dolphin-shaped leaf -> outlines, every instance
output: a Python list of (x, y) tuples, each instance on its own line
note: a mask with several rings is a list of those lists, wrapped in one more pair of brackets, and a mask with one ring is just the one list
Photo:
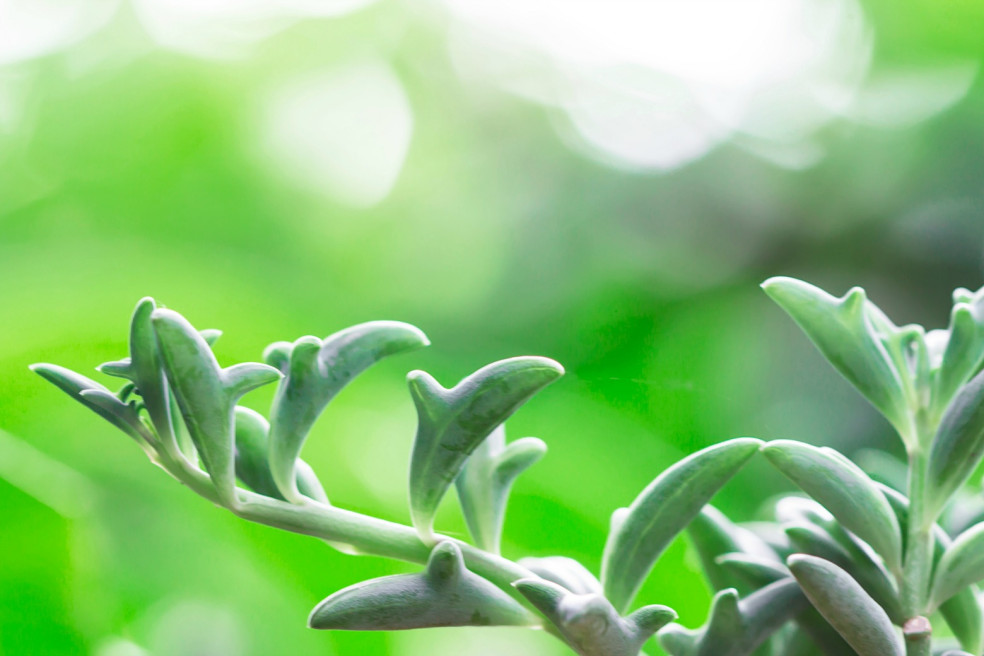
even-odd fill
[(61, 366), (44, 363), (29, 366), (32, 370), (111, 423), (141, 444), (151, 445), (155, 442), (153, 436), (141, 420), (134, 402), (125, 403), (104, 386), (82, 375)]
[(166, 374), (189, 432), (223, 503), (230, 506), (235, 505), (234, 418), (236, 403), (241, 396), (251, 390), (280, 378), (280, 372), (272, 367), (257, 363), (238, 364), (224, 369), (220, 368), (205, 339), (179, 313), (164, 309), (155, 309), (151, 316)]
[(792, 317), (831, 364), (866, 397), (899, 431), (904, 438), (912, 439), (915, 434), (908, 408), (906, 387), (899, 369), (872, 325), (872, 314), (879, 318), (884, 317), (867, 299), (863, 289), (856, 286), (839, 299), (808, 283), (787, 277), (776, 277), (765, 281), (762, 286), (766, 293)]
[(751, 653), (785, 623), (807, 607), (807, 603), (796, 582), (789, 576), (770, 584), (740, 600), (735, 589), (722, 590), (715, 595), (707, 624), (700, 629), (688, 630), (678, 625), (672, 625), (660, 632), (659, 639), (664, 649), (673, 656), (745, 656)]
[(530, 466), (540, 459), (546, 451), (546, 444), (541, 440), (530, 437), (517, 440), (507, 445), (504, 426), (500, 425), (475, 449), (455, 481), (459, 499), (468, 527), (478, 546), (484, 550), (498, 554), (509, 491), (515, 479)]
[(960, 590), (984, 579), (984, 523), (979, 523), (962, 533), (947, 547), (935, 569), (932, 598), (936, 604), (943, 602)]
[(747, 586), (747, 579), (741, 576), (735, 576), (733, 568), (726, 566), (722, 567), (720, 557), (727, 554), (733, 555), (739, 553), (773, 561), (777, 565), (785, 569), (773, 549), (753, 532), (732, 522), (718, 509), (709, 504), (702, 508), (687, 527), (687, 532), (699, 555), (702, 569), (715, 591), (733, 587), (742, 592)]
[(620, 612), (626, 609), (659, 556), (672, 540), (693, 518), (710, 499), (758, 450), (762, 442), (753, 438), (737, 438), (707, 448), (691, 455), (671, 466), (645, 488), (626, 511), (613, 518), (613, 525), (604, 550), (601, 577), (606, 596)]
[[(412, 452), (410, 470), (410, 505), (413, 524), (424, 539), (433, 540), (433, 520), (437, 507), (449, 487), (462, 470), (468, 458), (488, 436), (534, 394), (563, 374), (563, 367), (548, 358), (527, 356), (502, 360), (483, 367), (450, 389), (443, 388), (433, 377), (422, 371), (410, 372), (408, 382), (418, 413), (418, 429)], [(522, 464), (523, 457), (512, 464)]]
[(539, 558), (527, 557), (519, 560), (518, 564), (544, 579), (557, 584), (576, 594), (602, 593), (601, 585), (597, 578), (579, 562), (573, 559), (561, 556), (550, 556)]
[(806, 595), (813, 605), (842, 636), (860, 656), (903, 656), (904, 649), (887, 614), (847, 572), (826, 560), (808, 555), (796, 554), (788, 559), (787, 564)]
[(356, 584), (333, 594), (316, 606), (309, 617), (309, 626), (316, 629), (355, 630), (392, 630), (458, 626), (534, 626), (538, 619), (498, 587), (466, 569), (459, 547), (450, 541), (443, 541), (434, 547), (425, 571), (421, 573), (389, 576)]
[(295, 465), (311, 427), (332, 399), (359, 374), (384, 357), (413, 350), (430, 344), (425, 335), (418, 329), (406, 323), (391, 321), (372, 321), (347, 328), (322, 339), (311, 336), (302, 337), (290, 345), (280, 342), (273, 344), (265, 350), (264, 359), (282, 371), (285, 377), (277, 391), (270, 414), (270, 468), (278, 487), (285, 498), (292, 501), (301, 501), (296, 484)]
[[(273, 480), (268, 461), (268, 442), (269, 424), (259, 413), (238, 405), (235, 410), (235, 469), (237, 477), (255, 492), (274, 498), (284, 500)], [(299, 460), (297, 464), (297, 485), (302, 494), (321, 503), (328, 504), (328, 499), (314, 471), (307, 463)]]
[(891, 572), (898, 572), (901, 566), (902, 536), (895, 513), (875, 483), (859, 468), (844, 456), (829, 448), (820, 448), (789, 440), (778, 440), (766, 444), (762, 450), (767, 459), (781, 472), (822, 505), (847, 529), (869, 544), (884, 560)]
[(553, 625), (561, 637), (581, 656), (637, 656), (644, 643), (657, 631), (676, 617), (676, 613), (666, 606), (653, 605), (644, 607), (625, 617), (621, 617), (611, 603), (598, 593), (576, 594), (561, 586), (550, 581), (530, 578), (518, 580), (513, 584)]

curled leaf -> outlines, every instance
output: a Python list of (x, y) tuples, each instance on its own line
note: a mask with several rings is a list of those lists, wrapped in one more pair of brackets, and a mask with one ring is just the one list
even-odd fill
[(935, 380), (934, 399), (937, 411), (942, 412), (960, 388), (980, 367), (984, 358), (984, 288), (974, 293), (964, 289), (959, 289), (954, 292), (954, 306), (951, 313), (949, 329), (945, 333), (946, 337), (945, 348), (942, 353)]
[(761, 285), (768, 295), (794, 319), (829, 362), (879, 410), (886, 416), (904, 438), (911, 439), (915, 434), (909, 412), (905, 381), (892, 356), (877, 334), (873, 321), (887, 322), (887, 318), (867, 299), (863, 289), (856, 286), (839, 299), (808, 283), (787, 277), (774, 277)]
[(655, 605), (644, 607), (626, 617), (622, 617), (605, 597), (598, 593), (576, 594), (563, 587), (552, 582), (540, 579), (521, 579), (513, 584), (554, 626), (561, 637), (581, 656), (638, 656), (641, 647), (654, 633), (676, 617), (676, 613), (667, 607)]
[(747, 656), (786, 622), (794, 617), (808, 605), (795, 581), (788, 577), (770, 584), (742, 599), (734, 589), (722, 590), (715, 595), (707, 624), (700, 629), (688, 630), (673, 624), (659, 634), (662, 647), (673, 656)]
[(455, 481), (457, 492), (468, 527), (478, 546), (484, 550), (499, 554), (501, 537), (509, 491), (515, 479), (530, 466), (539, 460), (547, 450), (544, 441), (532, 437), (519, 439), (507, 445), (504, 426), (500, 425), (474, 450)]
[(434, 547), (425, 571), (420, 573), (389, 576), (359, 583), (335, 593), (316, 606), (309, 617), (309, 627), (317, 629), (350, 630), (393, 630), (458, 626), (531, 626), (536, 624), (536, 618), (511, 597), (491, 583), (468, 570), (465, 565), (459, 547), (448, 540)]
[(806, 595), (814, 606), (860, 656), (903, 656), (904, 650), (887, 614), (847, 572), (826, 560), (808, 555), (797, 554), (790, 557), (787, 564)]
[(778, 440), (766, 444), (762, 450), (767, 459), (788, 478), (827, 509), (843, 526), (866, 542), (884, 559), (887, 566), (894, 573), (901, 568), (902, 536), (895, 514), (876, 484), (862, 470), (836, 451), (787, 440)]
[(426, 346), (430, 343), (420, 330), (406, 323), (390, 321), (373, 321), (344, 329), (322, 340), (311, 336), (302, 337), (288, 347), (282, 342), (275, 343), (265, 351), (264, 359), (286, 375), (274, 399), (270, 417), (270, 465), (274, 479), (285, 498), (292, 501), (300, 500), (296, 484), (295, 465), (311, 427), (332, 399), (353, 379), (382, 358)]
[(281, 378), (280, 372), (269, 366), (257, 363), (244, 363), (221, 369), (206, 341), (181, 315), (171, 310), (157, 309), (151, 315), (165, 371), (187, 428), (223, 503), (230, 506), (235, 504), (234, 435), (234, 413), (237, 401), (246, 392)]
[(659, 556), (672, 540), (694, 517), (710, 499), (758, 450), (762, 442), (753, 438), (737, 438), (699, 451), (672, 465), (643, 490), (626, 511), (613, 518), (613, 526), (606, 543), (602, 565), (602, 581), (606, 595), (617, 610), (625, 611)]
[(424, 539), (432, 540), (434, 514), (446, 491), (462, 470), (468, 458), (488, 436), (534, 394), (563, 374), (563, 367), (548, 358), (527, 356), (508, 359), (493, 363), (475, 372), (450, 389), (443, 388), (434, 378), (422, 371), (410, 372), (408, 382), (418, 413), (418, 429), (412, 452), (410, 470), (410, 502), (413, 524)]

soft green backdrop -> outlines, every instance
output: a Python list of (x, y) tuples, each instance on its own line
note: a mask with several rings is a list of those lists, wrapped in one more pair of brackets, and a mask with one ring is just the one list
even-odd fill
[[(690, 111), (668, 115), (663, 96), (642, 84), (643, 105), (602, 114), (604, 139), (567, 96), (542, 97), (583, 62), (557, 62), (529, 45), (554, 34), (550, 2), (527, 21), (542, 28), (511, 42), (481, 2), (383, 2), (327, 19), (301, 1), (287, 18), (259, 2), (202, 4), (160, 0), (31, 3), (0, 4), (0, 430), (0, 655), (173, 656), (563, 654), (550, 637), (514, 630), (439, 630), (402, 634), (326, 634), (305, 629), (306, 614), (322, 596), (368, 577), (406, 570), (401, 564), (342, 555), (317, 541), (247, 524), (191, 495), (149, 464), (134, 444), (27, 370), (29, 363), (47, 360), (83, 371), (124, 354), (128, 315), (140, 296), (151, 295), (200, 326), (225, 330), (216, 350), (223, 364), (258, 358), (267, 343), (381, 318), (410, 321), (430, 335), (432, 348), (380, 364), (342, 393), (317, 426), (305, 452), (336, 504), (407, 522), (405, 471), (415, 422), (403, 375), (422, 367), (448, 385), (491, 360), (522, 354), (542, 354), (563, 362), (569, 373), (510, 420), (510, 436), (541, 436), (552, 449), (515, 487), (503, 549), (508, 556), (564, 554), (597, 570), (609, 516), (679, 456), (731, 436), (795, 437), (852, 451), (869, 444), (895, 448), (887, 425), (842, 382), (756, 285), (771, 274), (798, 275), (839, 293), (858, 283), (899, 321), (943, 325), (953, 286), (980, 287), (984, 246), (984, 86), (977, 72), (983, 11), (979, 2), (895, 3), (802, 2), (801, 10), (850, 9), (863, 40), (852, 99), (816, 118), (818, 104), (800, 105), (763, 83), (748, 89), (762, 121), (810, 117), (784, 136), (722, 119), (713, 144), (677, 157), (672, 137), (692, 128)], [(709, 595), (682, 539), (662, 559), (639, 599), (673, 606), (687, 626), (702, 624)], [(756, 462), (719, 495), (718, 504), (738, 519), (751, 519), (784, 483)], [(775, 2), (749, 2), (749, 26), (766, 25), (783, 11)], [(602, 15), (639, 31), (629, 3), (598, 3)], [(696, 77), (726, 69), (732, 54), (706, 42), (709, 59)], [(453, 502), (447, 503), (438, 526), (454, 535), (465, 533)], [(598, 57), (588, 77), (643, 67)], [(503, 48), (516, 56), (494, 76), (473, 63), (503, 64)], [(713, 117), (726, 101), (704, 98), (703, 110)], [(265, 411), (270, 393), (259, 392), (246, 402)], [(833, 53), (841, 42), (819, 35), (818, 44)], [(645, 132), (646, 119), (667, 115), (666, 123)], [(812, 72), (796, 69), (786, 77), (799, 84)]]

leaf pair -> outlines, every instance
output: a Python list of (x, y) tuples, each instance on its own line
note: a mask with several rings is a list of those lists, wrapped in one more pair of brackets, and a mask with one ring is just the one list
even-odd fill
[(425, 571), (421, 573), (390, 576), (363, 582), (344, 589), (328, 597), (313, 610), (309, 619), (309, 626), (316, 629), (353, 630), (396, 630), (435, 627), (468, 626), (534, 626), (538, 619), (496, 586), (467, 569), (459, 547), (450, 541), (443, 541), (434, 547)]
[[(410, 507), (413, 524), (426, 541), (434, 541), (433, 522), (438, 505), (453, 482), (461, 475), (469, 459), (489, 436), (530, 397), (563, 374), (563, 368), (555, 361), (539, 357), (517, 357), (493, 363), (475, 372), (450, 389), (446, 389), (427, 373), (414, 370), (407, 377), (418, 415), (418, 429), (412, 452), (410, 470)], [(469, 525), (479, 543), (495, 550), (498, 546), (506, 495), (513, 479), (543, 453), (543, 445), (538, 441), (520, 440), (505, 448), (501, 433), (478, 454), (478, 459), (463, 476), (458, 488)]]

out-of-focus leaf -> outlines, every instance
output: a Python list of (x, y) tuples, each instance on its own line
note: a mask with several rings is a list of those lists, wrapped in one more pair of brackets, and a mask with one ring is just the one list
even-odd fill
[(221, 369), (206, 341), (181, 314), (165, 309), (157, 309), (152, 312), (152, 321), (158, 341), (165, 371), (185, 423), (217, 491), (221, 500), (227, 505), (235, 505), (234, 413), (237, 401), (244, 393), (280, 378), (280, 372), (272, 367), (257, 363), (244, 363)]
[(960, 535), (947, 547), (934, 572), (934, 577), (932, 597), (935, 603), (941, 603), (963, 588), (984, 579), (984, 523), (972, 527)]
[(597, 578), (579, 562), (573, 559), (561, 556), (551, 556), (539, 558), (522, 558), (517, 563), (544, 579), (557, 584), (576, 594), (602, 594), (601, 585)]
[(954, 304), (951, 315), (946, 344), (939, 367), (936, 373), (933, 399), (938, 412), (942, 412), (962, 385), (979, 369), (984, 358), (984, 287), (975, 293), (965, 289), (956, 289), (953, 296)]
[[(235, 411), (235, 469), (237, 477), (255, 492), (277, 499), (284, 499), (273, 479), (267, 459), (269, 425), (266, 419), (256, 412), (238, 405)], [(308, 464), (299, 460), (297, 468), (297, 486), (302, 494), (327, 505), (328, 499), (313, 470)]]
[(984, 372), (981, 372), (962, 387), (944, 414), (930, 448), (928, 459), (927, 501), (931, 511), (939, 511), (950, 497), (963, 485), (984, 457)]
[(749, 654), (783, 625), (807, 606), (806, 600), (796, 582), (789, 576), (740, 599), (736, 590), (732, 589), (723, 590), (715, 596), (707, 624), (700, 629), (688, 630), (673, 624), (660, 632), (659, 639), (664, 649), (673, 656), (744, 656)]
[(758, 450), (762, 442), (753, 438), (737, 438), (706, 448), (683, 459), (666, 470), (644, 489), (625, 512), (619, 512), (607, 540), (603, 556), (601, 580), (607, 597), (617, 609), (624, 612), (659, 556), (676, 535), (690, 522), (710, 499)]
[[(889, 419), (903, 437), (911, 439), (915, 434), (908, 408), (908, 403), (902, 374), (876, 333), (870, 317), (874, 306), (867, 299), (863, 289), (856, 286), (839, 299), (814, 286), (799, 280), (785, 277), (775, 277), (766, 281), (762, 286), (766, 293), (792, 317), (831, 364)], [(876, 310), (880, 318), (885, 316)]]
[(808, 555), (797, 554), (788, 558), (788, 566), (813, 605), (842, 636), (860, 656), (903, 656), (904, 649), (887, 614), (848, 573), (828, 561)]
[(411, 372), (407, 377), (418, 415), (418, 429), (412, 452), (410, 470), (410, 505), (413, 524), (425, 540), (432, 540), (434, 513), (447, 490), (462, 470), (467, 459), (488, 436), (534, 394), (563, 374), (563, 367), (548, 358), (526, 356), (499, 361), (483, 367), (450, 389), (443, 388), (434, 378), (422, 371)]
[(484, 550), (498, 555), (509, 492), (516, 477), (541, 458), (546, 451), (546, 444), (541, 440), (530, 437), (517, 440), (507, 445), (504, 426), (500, 425), (474, 450), (455, 481), (457, 492), (468, 527), (477, 545)]
[(772, 558), (765, 558), (744, 553), (731, 553), (722, 555), (716, 558), (717, 564), (723, 569), (734, 574), (743, 581), (751, 585), (753, 589), (757, 589), (782, 579), (791, 576), (786, 566)]
[(901, 566), (902, 542), (901, 532), (894, 512), (874, 482), (857, 466), (833, 449), (816, 447), (788, 440), (779, 440), (768, 443), (762, 450), (767, 459), (786, 476), (833, 514), (843, 526), (869, 544), (884, 559), (891, 572), (897, 572)]
[(101, 384), (66, 368), (54, 364), (41, 363), (30, 366), (31, 370), (38, 374), (121, 430), (141, 444), (153, 444), (154, 438), (140, 420), (139, 414), (133, 402), (125, 403)]
[(426, 570), (421, 573), (389, 576), (359, 583), (335, 593), (316, 606), (309, 617), (309, 626), (316, 629), (351, 630), (392, 630), (458, 626), (531, 626), (537, 624), (537, 618), (499, 588), (466, 568), (460, 550), (453, 542), (443, 541), (433, 548)]
[(410, 351), (428, 345), (429, 341), (420, 330), (406, 323), (390, 321), (375, 321), (357, 325), (338, 332), (322, 340), (312, 336), (303, 337), (294, 342), (288, 355), (279, 342), (267, 348), (264, 358), (286, 374), (274, 398), (270, 419), (270, 451), (269, 460), (274, 479), (285, 498), (292, 501), (300, 501), (296, 480), (295, 465), (311, 427), (332, 399), (351, 381), (370, 366), (387, 356)]
[(781, 568), (785, 569), (775, 553), (763, 540), (750, 531), (733, 523), (719, 510), (708, 504), (702, 508), (687, 527), (688, 534), (700, 557), (702, 569), (714, 590), (720, 590), (733, 587), (741, 592), (747, 589), (748, 578), (736, 575), (732, 568), (723, 566), (720, 559), (723, 555), (748, 555), (763, 560), (770, 560)]
[(657, 631), (675, 618), (677, 614), (669, 607), (654, 605), (644, 607), (623, 618), (603, 595), (595, 593), (575, 594), (560, 585), (541, 579), (521, 579), (513, 584), (554, 626), (559, 634), (580, 656), (637, 656), (643, 644)]

